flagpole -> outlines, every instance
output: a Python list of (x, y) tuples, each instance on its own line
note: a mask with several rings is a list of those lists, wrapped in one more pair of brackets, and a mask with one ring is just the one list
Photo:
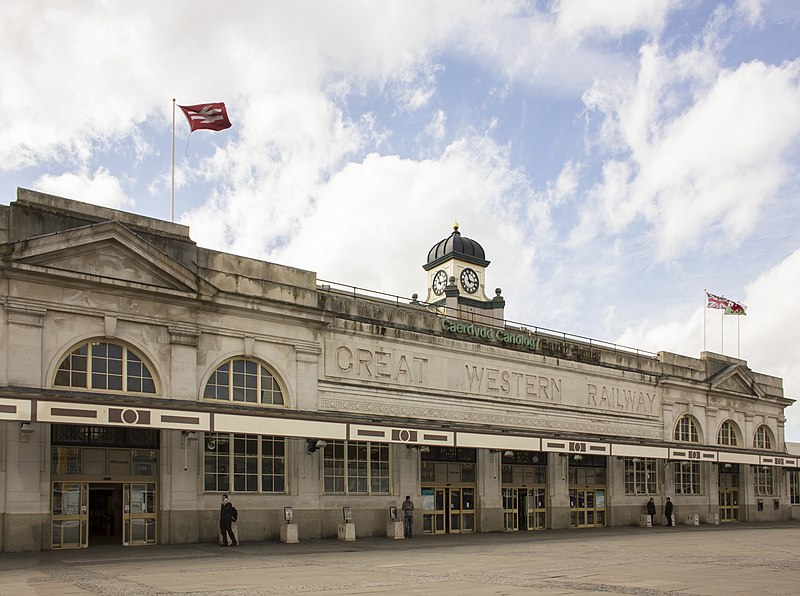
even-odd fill
[(172, 104), (172, 148), (171, 181), (171, 220), (174, 224), (175, 216), (175, 201), (174, 203), (175, 187), (174, 169), (175, 165), (175, 111), (176, 99), (173, 97)]
[(704, 324), (703, 328), (704, 334), (703, 351), (705, 352), (707, 348), (706, 337), (706, 313), (708, 305), (708, 297), (707, 290), (704, 289), (704, 303), (703, 307), (704, 319)]
[(741, 316), (737, 316), (737, 358), (740, 358), (740, 326)]
[(722, 310), (721, 313), (721, 349), (720, 353), (724, 356), (724, 310)]

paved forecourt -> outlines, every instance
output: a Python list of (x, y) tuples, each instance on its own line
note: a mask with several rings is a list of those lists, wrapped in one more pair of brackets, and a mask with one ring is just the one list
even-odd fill
[(421, 537), (408, 540), (369, 538), (347, 543), (334, 540), (316, 540), (296, 544), (252, 543), (225, 549), (212, 544), (127, 548), (99, 545), (88, 550), (0, 555), (0, 596), (51, 595), (274, 594), (294, 593), (336, 595), (365, 594), (457, 594), (461, 596), (488, 594), (633, 594), (637, 595), (712, 594), (797, 594), (800, 589), (800, 523), (664, 528), (615, 528)]

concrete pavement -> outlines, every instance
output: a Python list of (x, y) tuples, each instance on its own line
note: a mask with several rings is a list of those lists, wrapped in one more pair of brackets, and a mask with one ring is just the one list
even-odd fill
[(349, 543), (332, 540), (305, 541), (298, 544), (252, 543), (226, 549), (212, 544), (141, 547), (94, 546), (82, 551), (0, 554), (0, 596), (100, 594), (142, 596), (165, 595), (280, 594), (357, 595), (429, 595), (616, 594), (657, 596), (666, 595), (747, 594), (771, 595), (800, 594), (800, 523), (639, 528), (635, 527), (418, 537), (408, 541), (365, 537)]

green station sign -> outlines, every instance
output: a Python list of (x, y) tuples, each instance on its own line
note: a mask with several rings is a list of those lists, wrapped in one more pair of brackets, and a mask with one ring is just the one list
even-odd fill
[(600, 351), (592, 347), (530, 334), (521, 333), (499, 328), (489, 327), (446, 318), (442, 318), (441, 323), (442, 330), (447, 332), (497, 343), (503, 346), (521, 346), (533, 352), (560, 355), (564, 357), (571, 357), (583, 360), (600, 361)]

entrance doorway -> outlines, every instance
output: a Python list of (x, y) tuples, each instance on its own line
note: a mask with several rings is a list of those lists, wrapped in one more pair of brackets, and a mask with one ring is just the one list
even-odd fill
[(122, 483), (90, 483), (88, 494), (88, 536), (92, 544), (121, 544), (122, 526)]
[(719, 500), (720, 522), (728, 522), (739, 521), (738, 501), (739, 493), (738, 489), (728, 489), (719, 489)]
[(528, 530), (540, 530), (546, 528), (546, 488), (541, 488), (507, 487), (502, 489), (504, 516), (504, 531)]
[(568, 473), (569, 477), (570, 517), (570, 526), (579, 528), (602, 527), (606, 526), (606, 469), (607, 463), (606, 456), (577, 454), (570, 458)]
[(601, 527), (605, 526), (605, 490), (577, 489), (570, 489), (570, 496), (571, 518), (571, 526), (580, 528), (595, 527)]
[(92, 544), (120, 544), (127, 546), (155, 544), (157, 523), (156, 483), (140, 482), (113, 483), (109, 482), (53, 482), (52, 501), (52, 524), (51, 547), (55, 549), (85, 548)]
[(433, 446), (421, 453), (421, 483), (423, 506), (423, 529), (425, 534), (466, 533), (475, 531), (476, 507), (476, 449)]
[(153, 429), (52, 424), (51, 429), (51, 549), (85, 548), (92, 544), (121, 544), (126, 546), (156, 544), (157, 511), (157, 489), (160, 430)]
[(470, 533), (475, 531), (475, 487), (426, 487), (422, 489), (423, 507), (423, 531), (427, 534), (463, 533)]
[(719, 485), (719, 514), (720, 522), (734, 522), (739, 521), (739, 468), (738, 464), (726, 464), (720, 468), (718, 483)]

